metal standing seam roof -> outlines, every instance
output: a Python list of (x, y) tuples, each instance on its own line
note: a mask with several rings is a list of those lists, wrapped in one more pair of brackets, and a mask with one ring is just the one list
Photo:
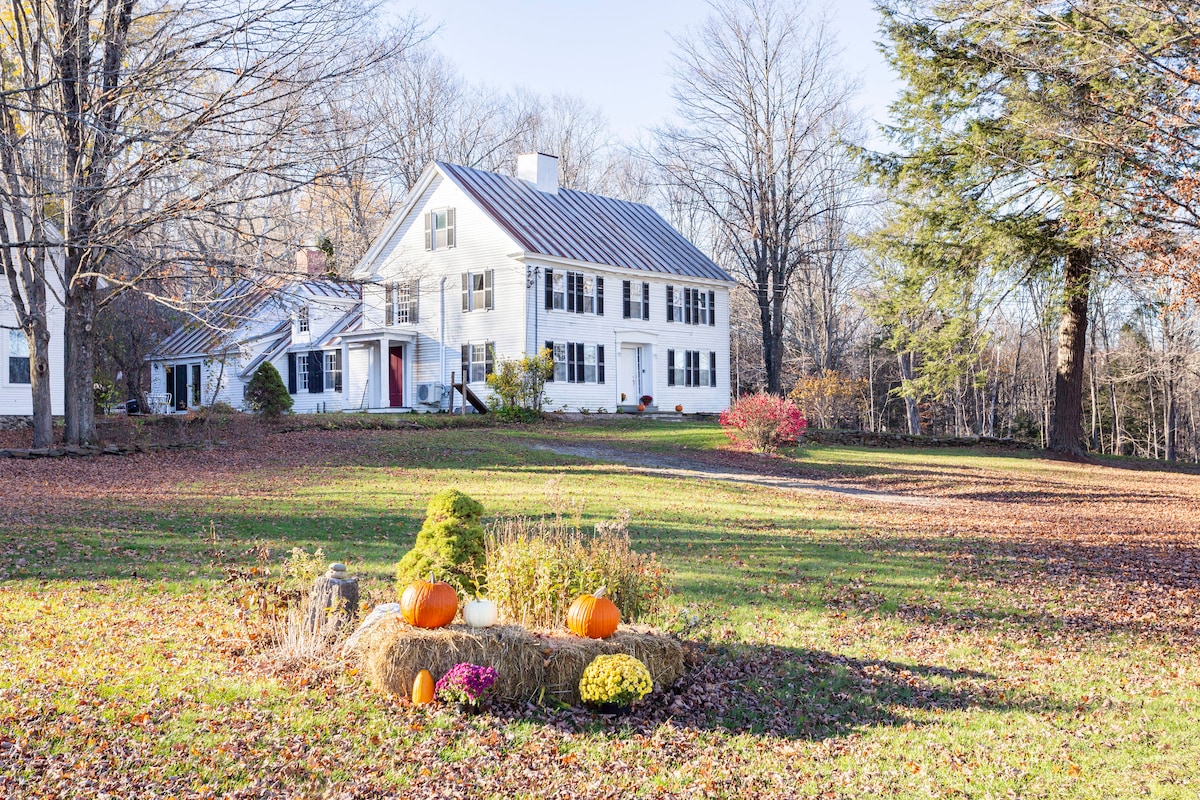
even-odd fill
[(555, 193), (541, 192), (524, 180), (442, 162), (434, 162), (452, 181), (468, 194), (527, 252), (578, 261), (700, 279), (734, 282), (733, 278), (704, 254), (649, 206), (569, 189), (560, 189)]
[[(282, 295), (351, 300), (361, 300), (361, 288), (356, 284), (333, 280), (312, 278), (298, 279), (294, 276), (282, 276), (264, 281), (240, 280), (223, 292), (216, 302), (208, 308), (196, 319), (190, 320), (162, 341), (149, 358), (169, 358), (198, 353), (210, 353), (220, 350), (228, 350), (231, 344), (228, 336), (244, 323), (257, 317), (267, 303)], [(274, 335), (286, 324), (290, 330), (290, 321), (284, 321), (262, 337)]]

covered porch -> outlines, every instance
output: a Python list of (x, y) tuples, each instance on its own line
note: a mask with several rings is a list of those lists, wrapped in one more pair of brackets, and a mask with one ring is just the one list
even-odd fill
[(341, 342), (343, 363), (348, 365), (348, 377), (343, 383), (343, 409), (349, 411), (385, 412), (411, 409), (414, 403), (414, 371), (417, 342), (415, 333), (403, 331), (353, 333), (344, 335)]

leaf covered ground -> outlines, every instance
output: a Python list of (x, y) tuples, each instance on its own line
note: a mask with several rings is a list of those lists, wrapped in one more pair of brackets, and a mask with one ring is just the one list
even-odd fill
[[(226, 443), (213, 449), (79, 459), (0, 461), (0, 643), (0, 797), (1006, 797), (1187, 797), (1200, 782), (1200, 667), (1198, 663), (1200, 476), (1129, 462), (1072, 464), (1021, 453), (803, 448), (767, 458), (726, 449), (715, 425), (636, 422), (569, 424), (522, 429), (222, 431)], [(417, 709), (372, 690), (352, 659), (282, 659), (239, 619), (225, 575), (257, 563), (279, 564), (293, 546), (351, 562), (372, 601), (392, 599), (391, 570), (418, 530), (427, 499), (451, 485), (483, 501), (489, 515), (544, 514), (565, 506), (589, 523), (629, 510), (636, 547), (657, 552), (674, 572), (676, 592), (657, 622), (689, 641), (690, 675), (618, 719), (534, 705), (499, 707), (477, 717)], [(805, 477), (931, 498), (919, 507), (704, 479), (671, 478), (527, 447), (552, 439), (669, 455), (696, 464)]]

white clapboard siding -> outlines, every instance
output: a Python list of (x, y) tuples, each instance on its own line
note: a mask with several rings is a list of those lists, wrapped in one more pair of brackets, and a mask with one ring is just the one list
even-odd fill
[[(6, 281), (0, 281), (0, 416), (31, 416), (33, 412), (32, 389), (29, 383), (9, 383), (9, 361), (10, 329), (17, 325), (16, 311), (9, 293)], [(50, 336), (50, 346), (49, 361), (52, 414), (60, 416), (63, 412), (64, 332), (65, 320), (62, 306), (54, 302), (52, 291), (48, 296), (48, 325)]]

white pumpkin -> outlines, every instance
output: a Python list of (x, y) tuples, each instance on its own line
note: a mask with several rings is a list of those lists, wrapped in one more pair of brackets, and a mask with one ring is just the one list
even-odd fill
[(465, 604), (463, 611), (463, 618), (465, 623), (472, 628), (483, 628), (493, 626), (497, 621), (497, 610), (495, 604), (489, 600), (477, 598)]

